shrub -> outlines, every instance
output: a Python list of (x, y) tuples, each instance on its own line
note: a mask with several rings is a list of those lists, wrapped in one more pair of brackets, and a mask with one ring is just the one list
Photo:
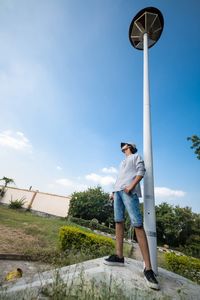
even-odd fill
[(95, 224), (99, 224), (99, 222), (96, 218), (92, 218), (94, 219), (90, 220), (91, 223), (97, 225)]
[(166, 261), (168, 269), (189, 279), (198, 283), (199, 285), (200, 281), (200, 261), (199, 259), (187, 256), (182, 256), (184, 255), (179, 256), (174, 253), (166, 253), (165, 256)]
[(81, 226), (87, 227), (87, 228), (99, 230), (99, 231), (104, 232), (111, 234), (115, 234), (115, 230), (112, 228), (110, 228), (106, 226), (100, 224), (95, 221), (93, 220), (95, 219), (90, 220), (86, 220), (79, 218), (77, 218), (69, 216), (67, 219), (70, 223), (71, 222), (75, 223)]
[(97, 257), (106, 255), (110, 253), (114, 250), (114, 241), (110, 238), (101, 236), (96, 234), (85, 232), (84, 230), (71, 226), (64, 226), (60, 228), (59, 236), (61, 247), (61, 249), (67, 252), (68, 251), (73, 250), (74, 253), (78, 252), (87, 253), (91, 256), (92, 254), (92, 257)]
[(195, 257), (199, 259), (200, 259), (200, 237), (197, 237), (198, 239), (197, 243), (195, 240), (191, 241), (191, 244), (187, 244), (183, 246), (180, 246), (178, 250), (181, 252), (182, 252), (186, 255)]
[(9, 208), (14, 209), (18, 209), (22, 208), (25, 203), (26, 202), (24, 197), (23, 197), (20, 199), (13, 200), (11, 199), (9, 204)]
[(99, 186), (95, 188), (89, 188), (88, 190), (81, 192), (77, 192), (73, 193), (71, 197), (69, 210), (68, 213), (70, 215), (77, 218), (81, 218), (86, 220), (90, 220), (94, 218), (98, 220), (100, 223), (103, 222), (107, 225), (111, 224), (111, 226), (114, 222), (113, 221), (113, 209), (112, 204), (109, 199), (109, 194), (104, 192)]

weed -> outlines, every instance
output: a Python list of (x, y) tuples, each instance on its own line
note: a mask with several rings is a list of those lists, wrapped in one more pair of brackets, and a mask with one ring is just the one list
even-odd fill
[(25, 203), (26, 202), (25, 199), (27, 198), (23, 197), (20, 199), (12, 200), (12, 196), (8, 207), (12, 209), (21, 209)]

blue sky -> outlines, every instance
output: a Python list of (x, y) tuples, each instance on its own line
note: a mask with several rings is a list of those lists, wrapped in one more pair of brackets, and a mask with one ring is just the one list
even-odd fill
[(199, 14), (200, 4), (194, 0), (165, 1), (119, 0), (42, 0), (38, 1), (28, 0), (1, 0), (0, 5), (0, 101), (1, 108), (0, 129), (0, 177), (6, 176), (14, 179), (17, 187), (26, 189), (30, 186), (41, 191), (68, 195), (74, 191), (81, 190), (99, 184), (107, 191), (111, 191), (116, 175), (116, 171), (123, 156), (119, 146), (121, 141), (134, 141), (142, 155), (143, 149), (143, 124), (142, 83), (143, 61), (142, 52), (134, 49), (129, 42), (128, 35), (129, 26), (132, 19), (139, 10), (147, 6), (155, 6), (162, 11), (165, 22), (163, 33), (159, 41), (149, 52), (150, 75), (155, 193), (157, 204), (166, 201), (172, 204), (191, 207), (194, 212), (200, 212), (200, 194), (199, 179), (200, 163), (196, 158), (186, 138), (194, 134), (200, 135), (200, 120), (199, 116), (200, 102), (200, 62), (199, 58), (200, 48), (200, 37), (199, 33), (200, 23)]

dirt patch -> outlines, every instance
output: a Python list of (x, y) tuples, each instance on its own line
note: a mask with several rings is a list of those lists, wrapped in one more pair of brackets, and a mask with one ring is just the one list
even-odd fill
[(8, 227), (3, 225), (0, 225), (0, 241), (1, 239), (0, 248), (0, 253), (5, 253), (22, 254), (27, 253), (27, 250), (30, 249), (41, 247), (41, 242), (38, 238), (25, 233), (23, 230), (11, 228)]

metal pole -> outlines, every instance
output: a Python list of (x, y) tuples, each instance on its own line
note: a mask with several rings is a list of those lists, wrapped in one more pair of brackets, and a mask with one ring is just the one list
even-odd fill
[(143, 65), (143, 102), (143, 138), (144, 156), (144, 160), (146, 169), (146, 173), (144, 177), (144, 227), (146, 232), (149, 248), (152, 268), (156, 275), (158, 273), (157, 262), (157, 245), (156, 228), (155, 205), (154, 190), (153, 167), (152, 145), (151, 126), (151, 117), (150, 104), (149, 85), (148, 62), (148, 34), (144, 32), (143, 38), (144, 60)]

